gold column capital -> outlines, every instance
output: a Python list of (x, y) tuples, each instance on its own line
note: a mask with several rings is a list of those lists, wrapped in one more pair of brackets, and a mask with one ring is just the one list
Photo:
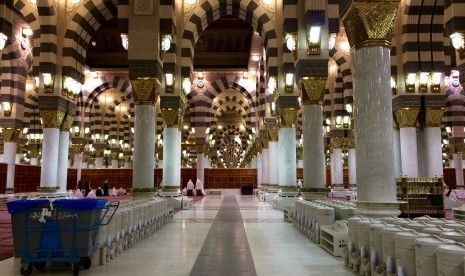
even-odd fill
[(348, 138), (344, 138), (346, 139), (346, 143), (348, 148), (355, 148), (355, 141), (354, 137), (346, 137)]
[(72, 145), (74, 153), (77, 154), (83, 153), (84, 149), (84, 145), (82, 144), (74, 144)]
[(444, 109), (437, 109), (427, 108), (426, 111), (426, 120), (425, 127), (440, 127), (442, 123), (442, 118), (444, 113)]
[(74, 120), (74, 116), (67, 114), (63, 121), (63, 124), (61, 126), (61, 131), (70, 131), (72, 124)]
[(118, 152), (112, 152), (111, 155), (111, 160), (118, 160), (119, 154)]
[(419, 112), (419, 108), (404, 108), (396, 111), (395, 110), (395, 115), (400, 128), (412, 127), (416, 127), (416, 123)]
[(202, 154), (206, 153), (205, 152), (205, 146), (206, 148), (205, 144), (197, 144), (196, 147), (197, 153)]
[(103, 149), (95, 148), (94, 153), (96, 158), (97, 157), (103, 157), (103, 151), (104, 151)]
[(1, 131), (3, 131), (3, 134), (4, 142), (18, 142), (18, 139), (21, 132), (21, 129), (15, 128), (5, 128)]
[(166, 108), (162, 108), (161, 111), (165, 127), (180, 127), (182, 126), (182, 122), (183, 116), (182, 111), (179, 109)]
[(30, 147), (29, 150), (29, 154), (31, 158), (37, 158), (39, 155), (39, 151), (38, 147)]
[(291, 127), (298, 122), (298, 109), (296, 108), (283, 108), (278, 111), (279, 119), (279, 126), (280, 128), (287, 127)]
[(327, 81), (327, 77), (307, 77), (309, 78), (304, 77), (301, 81), (302, 91), (302, 103), (305, 105), (315, 104), (316, 105), (322, 105), (323, 103), (324, 94)]
[(134, 101), (136, 105), (154, 105), (156, 101), (156, 96), (155, 89), (159, 84), (157, 78), (139, 78), (135, 79), (131, 79), (132, 90), (134, 95)]
[(268, 132), (268, 138), (269, 136), (268, 142), (277, 142), (278, 140), (278, 128), (276, 127), (270, 127), (272, 128), (267, 128)]
[(463, 153), (461, 154), (465, 153), (465, 143), (453, 143), (455, 144), (451, 144), (453, 149), (453, 153)]
[(56, 128), (60, 129), (62, 125), (65, 118), (65, 113), (64, 111), (56, 110), (40, 110), (40, 115), (42, 119), (44, 127), (45, 128)]
[(368, 0), (352, 0), (342, 12), (342, 19), (348, 39), (352, 49), (359, 49), (365, 47), (373, 47), (377, 46), (384, 47), (390, 47), (393, 34), (393, 30), (396, 19), (397, 10), (400, 0), (376, 0), (372, 1)]
[(342, 147), (344, 143), (344, 138), (342, 137), (333, 137), (335, 138), (331, 138), (331, 141), (333, 148), (342, 148)]

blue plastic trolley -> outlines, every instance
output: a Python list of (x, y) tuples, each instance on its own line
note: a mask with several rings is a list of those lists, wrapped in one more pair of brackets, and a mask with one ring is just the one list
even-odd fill
[(98, 230), (101, 225), (108, 225), (119, 205), (118, 202), (106, 205), (107, 201), (103, 199), (58, 199), (53, 201), (37, 199), (39, 200), (20, 200), (7, 202), (8, 211), (11, 215), (15, 256), (21, 258), (22, 266), (20, 271), (22, 275), (30, 275), (33, 270), (33, 264), (36, 269), (43, 269), (47, 262), (67, 262), (72, 264), (73, 270), (73, 275), (78, 275), (81, 264), (86, 269), (91, 266), (90, 256), (98, 247)]

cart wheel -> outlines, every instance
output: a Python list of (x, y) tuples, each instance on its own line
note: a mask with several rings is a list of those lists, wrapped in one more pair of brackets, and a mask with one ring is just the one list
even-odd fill
[(73, 274), (74, 276), (78, 276), (79, 274), (79, 269), (80, 271), (79, 264), (80, 263), (77, 263), (73, 265)]
[(42, 269), (46, 266), (46, 262), (35, 262), (34, 265), (35, 268), (40, 270)]
[(30, 275), (32, 273), (33, 269), (32, 265), (33, 264), (29, 263), (26, 270), (25, 270), (23, 265), (20, 270), (21, 275), (26, 276)]
[(81, 257), (80, 263), (84, 269), (89, 269), (91, 266), (91, 259), (88, 257)]

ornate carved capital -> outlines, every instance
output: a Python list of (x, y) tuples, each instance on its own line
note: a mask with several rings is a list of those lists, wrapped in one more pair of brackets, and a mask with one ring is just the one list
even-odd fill
[(65, 112), (58, 110), (40, 110), (40, 115), (42, 119), (44, 127), (45, 128), (56, 128), (60, 129), (62, 124), (65, 117)]
[(301, 80), (302, 86), (302, 101), (304, 105), (315, 104), (319, 104), (319, 105), (323, 104), (323, 100), (325, 88), (327, 80), (327, 77), (312, 77), (308, 78), (304, 78)]
[(155, 88), (157, 87), (158, 83), (157, 79), (153, 78), (143, 78), (139, 79), (131, 79), (131, 83), (134, 96), (134, 101), (136, 105), (154, 105), (156, 101), (156, 97)]
[(4, 128), (3, 130), (3, 134), (4, 142), (18, 142), (18, 139), (21, 132), (21, 130), (16, 128)]
[(279, 110), (279, 127), (291, 127), (298, 122), (298, 110), (295, 108), (284, 108)]
[(333, 148), (342, 148), (344, 142), (344, 138), (342, 137), (335, 137), (331, 139), (331, 141)]
[(101, 157), (103, 157), (103, 151), (104, 151), (103, 149), (95, 148), (94, 153), (96, 158)]
[(205, 144), (197, 144), (196, 147), (197, 153), (202, 154), (206, 153), (205, 152)]
[(426, 121), (425, 126), (428, 127), (440, 127), (442, 122), (442, 118), (444, 113), (444, 109), (427, 109), (426, 112)]
[(61, 126), (61, 131), (69, 131), (71, 128), (72, 124), (74, 120), (74, 116), (67, 114), (64, 120), (62, 125)]
[(268, 131), (268, 142), (277, 142), (278, 140), (278, 128), (274, 127), (273, 128), (269, 128), (267, 129)]
[(303, 160), (303, 151), (302, 147), (297, 147), (296, 152), (296, 156), (297, 160)]
[(118, 160), (119, 154), (118, 152), (112, 152), (111, 155), (111, 159), (114, 160)]
[(173, 109), (167, 108), (169, 109), (162, 109), (161, 111), (165, 127), (178, 127), (182, 126), (182, 120), (183, 118), (181, 110), (177, 109)]
[(454, 143), (453, 145), (452, 143), (453, 149), (453, 153), (465, 153), (465, 144), (463, 143)]
[(415, 127), (419, 111), (419, 109), (417, 108), (403, 108), (405, 109), (400, 109), (395, 112), (396, 117), (400, 128), (413, 127)]
[(84, 149), (84, 144), (73, 144), (73, 147), (72, 145), (74, 153), (77, 154), (83, 153)]
[(39, 155), (39, 151), (38, 147), (30, 147), (29, 150), (29, 154), (31, 158), (37, 158)]
[(373, 1), (361, 0), (352, 0), (347, 6), (347, 7), (342, 13), (342, 19), (348, 38), (350, 44), (353, 49), (358, 49), (364, 47), (375, 47), (373, 46), (389, 47), (393, 36), (393, 28), (395, 23), (397, 10), (400, 1), (392, 0), (377, 0)]
[(344, 138), (346, 139), (346, 143), (348, 148), (355, 148), (355, 141), (354, 137), (346, 137), (348, 138)]

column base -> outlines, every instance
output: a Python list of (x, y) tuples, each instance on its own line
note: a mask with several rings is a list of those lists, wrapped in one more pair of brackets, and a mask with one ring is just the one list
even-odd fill
[(296, 196), (292, 197), (283, 197), (279, 195), (276, 195), (272, 200), (274, 208), (281, 210), (283, 210), (286, 208), (294, 208), (295, 204), (295, 201), (300, 199)]
[(37, 187), (37, 192), (42, 193), (54, 193), (58, 192), (60, 187), (44, 187), (41, 186)]
[(1, 203), (6, 202), (7, 202), (10, 197), (9, 195), (4, 194), (0, 194), (0, 201)]
[(128, 189), (129, 191), (127, 192), (132, 193), (155, 193), (157, 190), (154, 188), (130, 188), (132, 189)]
[(279, 184), (275, 184), (263, 183), (261, 187), (262, 187), (262, 190), (269, 192), (278, 192), (279, 188)]
[(298, 197), (299, 195), (298, 190), (297, 192), (296, 186), (279, 186), (280, 192), (278, 192), (278, 195), (282, 197)]
[(14, 194), (14, 187), (12, 188), (6, 188), (5, 190), (5, 194)]
[(181, 196), (180, 186), (162, 186), (161, 192), (159, 194), (160, 197), (177, 197)]
[(399, 202), (379, 202), (361, 201), (357, 201), (356, 204), (357, 209), (355, 214), (370, 218), (379, 218), (396, 216), (396, 217), (400, 215)]
[(327, 195), (330, 191), (330, 189), (326, 188), (310, 188), (304, 187), (301, 192), (302, 194), (303, 199), (308, 201), (321, 199), (325, 199)]

